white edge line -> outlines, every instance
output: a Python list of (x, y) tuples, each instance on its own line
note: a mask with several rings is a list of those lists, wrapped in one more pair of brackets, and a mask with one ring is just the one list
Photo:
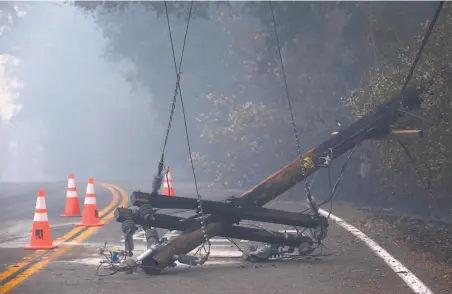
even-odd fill
[(340, 226), (356, 237), (364, 243), (377, 255), (401, 278), (414, 293), (419, 294), (434, 294), (424, 283), (399, 261), (383, 248), (357, 228), (338, 217), (320, 208), (319, 212), (324, 216), (330, 216), (330, 218)]
[[(330, 218), (334, 221), (340, 226), (349, 232), (360, 240), (364, 243), (376, 254), (401, 278), (414, 293), (419, 294), (433, 294), (433, 292), (418, 278), (408, 269), (400, 262), (389, 253), (361, 231), (352, 225), (348, 223), (342, 219), (332, 214), (330, 214)], [(326, 216), (330, 213), (326, 211), (320, 208), (319, 212), (321, 215)]]

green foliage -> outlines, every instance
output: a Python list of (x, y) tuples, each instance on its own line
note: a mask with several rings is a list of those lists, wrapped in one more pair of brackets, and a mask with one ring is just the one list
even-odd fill
[[(452, 109), (450, 88), (452, 84), (450, 78), (450, 68), (452, 64), (452, 6), (448, 2), (443, 9), (444, 17), (439, 22), (431, 36), (413, 77), (416, 82), (429, 87), (429, 94), (424, 95), (421, 112), (413, 115), (407, 114), (405, 119), (394, 128), (416, 128), (424, 130), (424, 137), (419, 140), (405, 140), (404, 142), (425, 176), (431, 171), (430, 180), (433, 188), (440, 192), (444, 192), (449, 189), (452, 176)], [(358, 117), (364, 115), (393, 94), (400, 90), (422, 40), (418, 37), (416, 46), (399, 47), (397, 61), (385, 64), (379, 68), (372, 69), (368, 74), (369, 80), (349, 98), (348, 103)], [(384, 177), (393, 178), (395, 173), (404, 169), (409, 163), (400, 146), (395, 141), (390, 144), (383, 142), (375, 143), (374, 155), (377, 160), (385, 171)], [(447, 197), (446, 193), (440, 193), (438, 197)], [(429, 22), (425, 22), (424, 29), (425, 31)]]
[[(243, 178), (261, 179), (269, 175), (283, 164), (293, 160), (297, 155), (285, 92), (270, 7), (268, 3), (253, 3), (247, 3), (248, 12), (260, 20), (261, 24), (248, 40), (241, 40), (241, 44), (253, 43), (254, 52), (246, 52), (235, 41), (229, 48), (226, 63), (242, 64), (237, 69), (238, 80), (242, 81), (238, 92), (226, 96), (219, 94), (207, 96), (214, 108), (209, 114), (202, 114), (199, 120), (203, 126), (203, 138), (217, 150), (229, 155), (222, 160), (221, 164), (214, 162), (209, 170), (209, 156), (202, 157), (204, 161), (203, 168), (209, 174), (216, 174), (215, 182), (238, 185), (249, 184)], [(347, 111), (340, 98), (346, 95), (348, 88), (359, 80), (360, 71), (350, 75), (359, 60), (369, 56), (369, 52), (361, 52), (359, 46), (352, 47), (342, 39), (354, 26), (349, 23), (351, 19), (349, 9), (354, 7), (343, 7), (333, 3), (324, 3), (317, 5), (307, 2), (299, 3), (279, 2), (274, 4), (277, 28), (296, 121), (297, 130), (301, 135), (302, 151), (310, 149), (323, 140), (335, 129), (334, 122), (347, 120)], [(249, 99), (259, 93), (253, 85), (261, 84), (263, 80), (266, 89), (273, 89), (260, 97)], [(248, 164), (239, 168), (238, 163), (248, 162)], [(359, 52), (363, 58), (357, 57), (355, 52)], [(311, 33), (314, 26), (317, 34)], [(226, 23), (225, 28), (232, 30)], [(250, 16), (241, 15), (242, 18)], [(239, 178), (234, 180), (229, 177)]]

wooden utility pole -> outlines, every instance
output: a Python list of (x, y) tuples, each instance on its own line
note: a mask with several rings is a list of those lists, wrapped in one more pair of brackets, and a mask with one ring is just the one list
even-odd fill
[[(420, 95), (423, 91), (409, 86), (402, 94), (396, 95), (380, 106), (373, 112), (363, 117), (348, 127), (335, 134), (315, 148), (308, 151), (302, 156), (302, 160), (296, 159), (263, 181), (234, 200), (235, 204), (242, 208), (262, 206), (280, 195), (315, 172), (321, 167), (326, 165), (363, 141), (369, 139), (381, 138), (390, 135), (405, 136), (412, 136), (413, 132), (392, 132), (389, 127), (404, 113), (398, 110), (410, 111), (420, 107)], [(154, 265), (156, 274), (172, 263), (173, 256), (187, 253), (202, 244), (205, 240), (198, 226), (193, 225), (152, 256), (142, 262)], [(206, 222), (206, 232), (209, 238), (219, 235), (225, 235), (224, 231), (231, 227), (233, 221), (226, 220), (222, 221), (213, 221), (207, 217)]]

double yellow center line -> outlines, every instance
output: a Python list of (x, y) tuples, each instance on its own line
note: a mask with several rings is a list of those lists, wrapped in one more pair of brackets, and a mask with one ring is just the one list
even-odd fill
[[(66, 243), (71, 242), (71, 244), (82, 242), (97, 231), (100, 227), (75, 227), (75, 228), (63, 236), (54, 241), (59, 245), (59, 248), (45, 251), (39, 251), (25, 258), (21, 261), (15, 264), (10, 266), (4, 271), (0, 273), (0, 294), (6, 293), (48, 265), (53, 260), (62, 255), (70, 249), (72, 245)], [(128, 201), (128, 195), (124, 190), (117, 186), (111, 184), (101, 183), (97, 184), (109, 190), (113, 194), (113, 199), (108, 206), (99, 212), (99, 216), (103, 223), (107, 223), (113, 218), (115, 208), (119, 206), (126, 206)]]

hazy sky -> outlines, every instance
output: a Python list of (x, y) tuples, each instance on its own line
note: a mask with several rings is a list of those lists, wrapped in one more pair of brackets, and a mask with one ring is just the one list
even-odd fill
[[(92, 14), (79, 10), (72, 6), (53, 3), (33, 2), (26, 7), (27, 14), (4, 31), (9, 37), (7, 47), (17, 49), (16, 57), (9, 57), (10, 65), (5, 65), (6, 56), (2, 55), (0, 72), (6, 79), (1, 78), (0, 114), (4, 120), (1, 126), (1, 181), (16, 181), (65, 179), (69, 173), (75, 173), (77, 179), (91, 177), (109, 180), (134, 178), (151, 179), (156, 170), (162, 146), (174, 89), (175, 76), (165, 17), (153, 18), (138, 5), (120, 14), (114, 13), (102, 15), (98, 20), (108, 22), (111, 18), (122, 24), (122, 39), (114, 45), (123, 51), (113, 61), (107, 57), (112, 45), (106, 38), (106, 34), (116, 33), (114, 27), (104, 26), (102, 30), (96, 23)], [(231, 89), (233, 68), (226, 68), (221, 63), (221, 59), (227, 48), (230, 36), (223, 32), (220, 23), (197, 20), (191, 24), (184, 58), (182, 84), (190, 136), (193, 141), (199, 140), (199, 130), (195, 129), (196, 113), (211, 106), (207, 99), (203, 105), (194, 101), (212, 89)], [(183, 128), (181, 109), (178, 101), (172, 129), (179, 129), (179, 136), (171, 132), (165, 163), (173, 167), (173, 178), (191, 179), (191, 170), (187, 164), (187, 146)], [(129, 82), (137, 69), (127, 57), (136, 53), (142, 54), (134, 62), (145, 62), (149, 69), (145, 74), (145, 88)], [(177, 60), (179, 57), (186, 23), (175, 17), (171, 18)], [(248, 30), (241, 30), (241, 34), (248, 35)], [(196, 142), (192, 142), (192, 148), (196, 151)], [(154, 108), (158, 102), (160, 111)], [(249, 24), (247, 19), (241, 26)]]
[[(124, 61), (120, 63), (112, 63), (104, 58), (106, 42), (90, 16), (84, 15), (71, 6), (59, 6), (54, 3), (35, 3), (18, 25), (12, 24), (11, 45), (19, 49), (20, 55), (13, 65), (14, 57), (1, 56), (0, 79), (0, 114), (3, 121), (2, 128), (2, 180), (42, 180), (63, 179), (73, 171), (79, 178), (94, 177), (119, 177), (125, 173), (132, 176), (138, 172), (132, 165), (137, 154), (145, 150), (148, 154), (154, 152), (152, 144), (145, 146), (149, 140), (142, 140), (143, 136), (151, 136), (152, 130), (156, 129), (156, 114), (152, 112), (152, 94), (140, 89), (132, 89), (125, 79), (126, 75), (133, 71), (133, 66)], [(142, 159), (142, 164), (152, 163), (156, 164), (157, 156)], [(145, 116), (147, 127), (142, 127), (142, 120)], [(13, 87), (18, 83), (22, 84), (22, 88)], [(5, 65), (6, 61), (10, 61), (10, 65)], [(19, 104), (21, 109), (17, 112)]]

